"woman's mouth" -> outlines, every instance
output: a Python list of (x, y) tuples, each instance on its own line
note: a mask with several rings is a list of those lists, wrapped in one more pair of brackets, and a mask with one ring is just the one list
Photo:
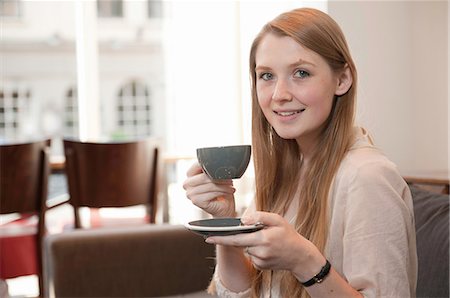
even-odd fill
[(301, 113), (301, 112), (305, 111), (304, 107), (303, 109), (291, 111), (273, 111), (278, 115), (283, 117), (287, 117)]

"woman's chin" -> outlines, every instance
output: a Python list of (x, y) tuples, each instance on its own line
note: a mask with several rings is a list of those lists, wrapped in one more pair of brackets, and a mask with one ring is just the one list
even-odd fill
[(282, 139), (287, 140), (293, 140), (298, 138), (299, 137), (298, 133), (286, 132), (281, 132), (281, 133), (277, 131), (277, 135)]

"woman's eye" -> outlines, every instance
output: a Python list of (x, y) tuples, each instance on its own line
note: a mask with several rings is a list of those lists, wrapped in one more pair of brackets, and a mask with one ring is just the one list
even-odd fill
[(272, 79), (273, 77), (274, 76), (270, 73), (264, 73), (260, 75), (260, 79), (261, 77), (262, 79), (267, 81)]
[(310, 75), (307, 71), (303, 70), (297, 70), (294, 75), (296, 77), (301, 78), (305, 78), (310, 76)]

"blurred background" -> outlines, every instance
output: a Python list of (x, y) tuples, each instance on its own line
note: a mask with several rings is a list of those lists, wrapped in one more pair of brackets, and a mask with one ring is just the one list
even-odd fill
[(17, 140), (35, 137), (51, 137), (53, 157), (62, 156), (61, 137), (118, 139), (151, 135), (162, 138), (166, 154), (176, 156), (192, 156), (196, 147), (207, 145), (243, 143), (250, 143), (250, 102), (247, 64), (249, 45), (262, 25), (282, 11), (302, 6), (312, 6), (328, 12), (343, 27), (358, 67), (360, 80), (359, 93), (358, 120), (371, 131), (380, 147), (405, 171), (446, 171), (448, 167), (448, 2), (444, 1), (184, 1), (132, 0), (64, 1), (0, 0), (1, 33), (0, 140)]
[[(180, 224), (201, 214), (186, 200), (181, 186), (186, 170), (195, 159), (195, 147), (251, 143), (251, 111), (248, 70), (248, 56), (250, 44), (262, 25), (284, 11), (303, 6), (315, 7), (329, 13), (341, 26), (346, 36), (359, 72), (358, 122), (372, 133), (376, 143), (398, 166), (401, 174), (434, 177), (448, 177), (449, 173), (448, 12), (448, 1), (255, 1), (251, 0), (195, 1), (122, 0), (48, 1), (0, 0), (0, 143), (46, 137), (52, 139), (52, 162), (63, 161), (62, 138), (72, 137), (84, 140), (121, 140), (150, 136), (159, 138), (163, 146), (167, 184), (166, 212), (161, 216), (163, 221)], [(237, 184), (238, 209), (243, 210), (252, 196), (252, 166)], [(65, 192), (64, 177), (55, 177), (51, 190), (55, 196)]]

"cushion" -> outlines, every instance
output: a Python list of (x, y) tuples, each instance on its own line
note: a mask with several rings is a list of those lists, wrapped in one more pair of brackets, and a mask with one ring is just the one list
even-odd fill
[(449, 196), (435, 193), (412, 186), (410, 187), (413, 199), (416, 229), (417, 252), (418, 258), (418, 272), (417, 297), (449, 297)]
[(13, 216), (14, 219), (10, 221), (0, 217), (0, 278), (5, 279), (14, 278), (22, 276), (38, 274), (39, 268), (37, 245), (37, 228), (38, 218), (31, 213), (22, 216), (18, 215), (18, 219)]
[(0, 278), (5, 279), (14, 278), (22, 276), (37, 274), (39, 268), (37, 250), (37, 234), (32, 235), (25, 235), (4, 237), (0, 237)]

